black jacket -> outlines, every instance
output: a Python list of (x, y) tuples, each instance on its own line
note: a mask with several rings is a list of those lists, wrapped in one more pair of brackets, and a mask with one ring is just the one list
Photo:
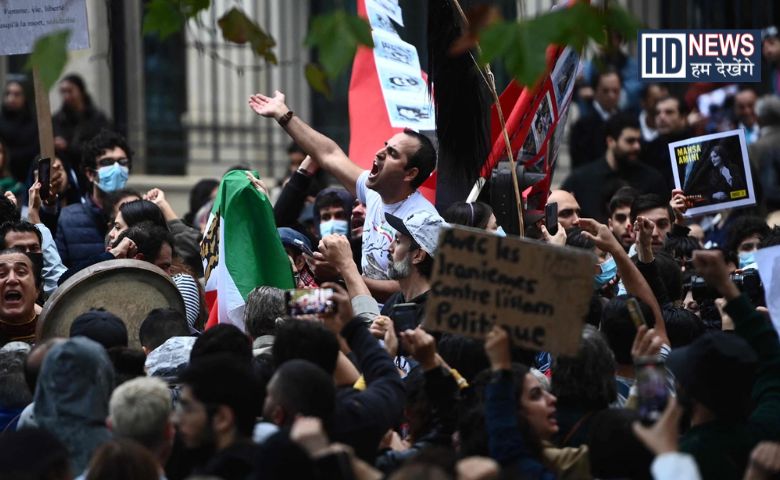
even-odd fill
[(27, 111), (15, 112), (3, 108), (0, 112), (0, 141), (8, 148), (9, 163), (12, 175), (19, 181), (24, 182), (27, 177), (28, 172), (34, 158), (39, 152), (38, 130), (35, 117)]
[(344, 443), (352, 447), (359, 458), (372, 463), (383, 435), (402, 421), (405, 402), (405, 388), (391, 358), (370, 333), (361, 318), (355, 318), (343, 328), (342, 333), (358, 360), (358, 366), (366, 380), (366, 390), (360, 391), (350, 388), (342, 388), (337, 391), (336, 405), (330, 432), (332, 441)]

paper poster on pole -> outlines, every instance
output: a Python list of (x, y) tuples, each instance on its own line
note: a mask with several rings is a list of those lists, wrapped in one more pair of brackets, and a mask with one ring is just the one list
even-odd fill
[(517, 237), (500, 237), (482, 230), (453, 226), (442, 229), (434, 262), (430, 291), (427, 302), (424, 328), (484, 339), (494, 324), (506, 327), (515, 346), (561, 354), (573, 354), (577, 351), (592, 293), (595, 256), (586, 250), (554, 246)]
[(537, 110), (532, 123), (532, 129), (536, 139), (537, 145), (542, 145), (546, 138), (549, 130), (553, 123), (553, 113), (549, 91), (542, 99)]
[(668, 144), (674, 178), (676, 188), (682, 190), (692, 203), (692, 207), (685, 212), (686, 217), (737, 207), (754, 205), (756, 201), (746, 144), (743, 129), (696, 137)]
[(366, 5), (366, 11), (369, 23), (374, 30), (381, 30), (394, 36), (398, 36), (398, 34), (389, 15), (387, 10), (382, 7), (374, 0), (366, 0), (365, 7)]
[(557, 111), (560, 112), (565, 109), (572, 94), (579, 62), (579, 56), (576, 51), (571, 47), (566, 47), (561, 54), (552, 72), (551, 77), (555, 95), (557, 107)]
[(411, 128), (417, 131), (430, 130), (435, 130), (435, 115), (431, 100), (421, 74), (419, 57), (415, 46), (403, 41), (397, 36), (388, 34), (383, 30), (373, 29), (373, 36), (375, 45), (374, 52), (377, 74), (379, 76), (391, 126), (395, 128)]
[(776, 331), (780, 334), (780, 246), (774, 246), (757, 250), (755, 253), (756, 262), (763, 287), (767, 306), (771, 320)]
[(86, 0), (1, 0), (0, 5), (0, 55), (10, 55), (31, 53), (37, 39), (45, 35), (58, 31), (67, 30), (71, 31), (67, 47), (68, 51), (89, 48), (89, 35), (86, 4)]
[(404, 27), (402, 10), (399, 4), (398, 0), (366, 0), (366, 5), (367, 9), (375, 11), (387, 16), (400, 25)]

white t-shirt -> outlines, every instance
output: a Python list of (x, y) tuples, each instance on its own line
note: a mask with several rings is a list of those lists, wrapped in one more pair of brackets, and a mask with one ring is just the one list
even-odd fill
[(356, 183), (357, 198), (366, 205), (366, 216), (363, 230), (361, 263), (364, 275), (369, 278), (382, 280), (388, 279), (387, 274), (389, 248), (395, 236), (395, 230), (386, 222), (385, 213), (389, 213), (402, 219), (414, 212), (423, 211), (437, 212), (436, 208), (418, 190), (404, 200), (393, 204), (385, 204), (378, 193), (366, 187), (366, 182), (370, 171), (364, 171), (359, 177)]

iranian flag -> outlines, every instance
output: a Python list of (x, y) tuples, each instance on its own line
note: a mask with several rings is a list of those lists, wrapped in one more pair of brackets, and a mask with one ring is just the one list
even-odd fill
[(294, 288), (291, 266), (276, 229), (272, 207), (267, 196), (251, 184), (244, 171), (231, 171), (222, 178), (201, 246), (201, 255), (203, 259), (206, 284), (205, 290), (209, 316), (206, 328), (222, 323), (232, 324), (244, 331), (243, 312), (248, 294), (257, 286), (272, 286), (284, 289)]

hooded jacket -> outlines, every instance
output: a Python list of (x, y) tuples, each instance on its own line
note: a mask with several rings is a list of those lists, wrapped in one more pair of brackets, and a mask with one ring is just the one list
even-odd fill
[(38, 426), (49, 431), (67, 446), (70, 456), (72, 472), (77, 475), (85, 470), (94, 451), (102, 444), (110, 440), (111, 436), (105, 424), (110, 396), (114, 386), (114, 373), (112, 365), (105, 350), (97, 343), (84, 337), (74, 337), (55, 347), (46, 355), (37, 383), (34, 400), (34, 414)]

